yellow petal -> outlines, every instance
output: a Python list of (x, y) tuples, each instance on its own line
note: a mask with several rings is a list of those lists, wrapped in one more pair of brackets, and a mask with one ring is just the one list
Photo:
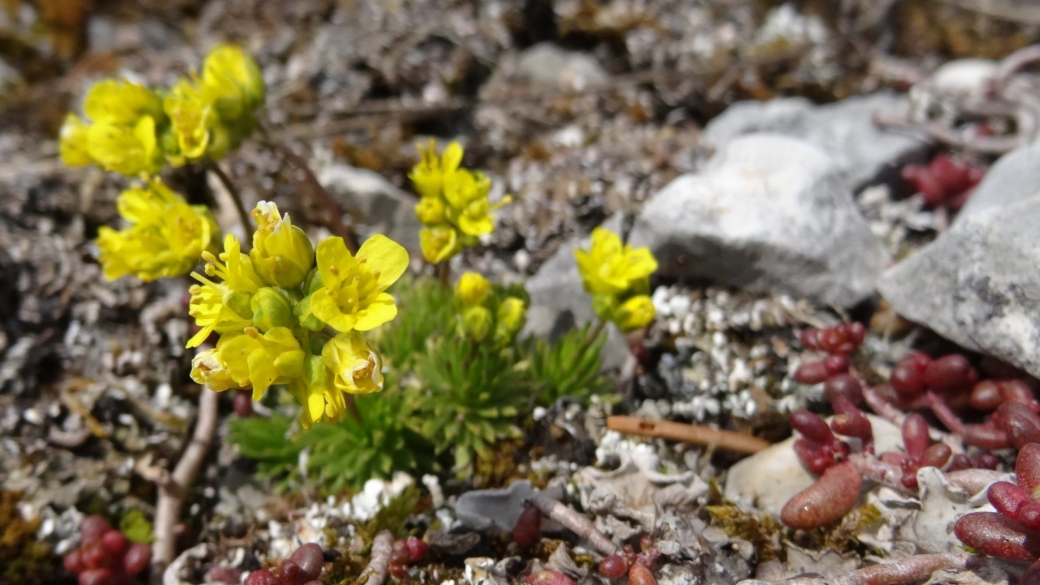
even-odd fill
[(377, 234), (366, 240), (358, 251), (357, 260), (366, 265), (366, 269), (374, 273), (379, 289), (384, 290), (397, 281), (407, 268), (409, 259), (407, 251), (403, 246), (381, 234)]
[(380, 293), (367, 307), (357, 313), (357, 320), (353, 328), (359, 331), (369, 331), (394, 319), (397, 314), (397, 309), (394, 298), (389, 293)]
[(453, 140), (446, 148), (442, 156), (442, 169), (446, 172), (454, 172), (461, 164), (464, 153), (463, 149), (459, 143)]
[(342, 238), (338, 237), (331, 237), (320, 242), (316, 248), (315, 255), (319, 272), (326, 287), (336, 287), (349, 275), (351, 275), (357, 262), (347, 248)]

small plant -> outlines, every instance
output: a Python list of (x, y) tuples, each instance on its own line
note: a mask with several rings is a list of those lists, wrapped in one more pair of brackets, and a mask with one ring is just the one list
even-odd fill
[(529, 340), (527, 350), (530, 362), (528, 374), (535, 385), (536, 399), (537, 403), (544, 406), (551, 405), (564, 396), (584, 400), (590, 396), (604, 393), (607, 389), (607, 383), (600, 374), (602, 361), (600, 356), (602, 348), (606, 341), (606, 336), (600, 335), (591, 338), (592, 324), (565, 332), (554, 344), (537, 338)]

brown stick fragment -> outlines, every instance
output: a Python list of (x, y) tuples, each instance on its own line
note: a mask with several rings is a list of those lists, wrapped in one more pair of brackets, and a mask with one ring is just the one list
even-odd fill
[(668, 421), (655, 421), (629, 416), (612, 416), (607, 418), (607, 428), (624, 433), (661, 438), (715, 447), (745, 454), (754, 454), (772, 445), (769, 441), (737, 432), (721, 430), (701, 425), (693, 425)]
[(362, 577), (368, 575), (364, 585), (383, 585), (388, 575), (394, 540), (393, 536), (389, 531), (385, 530), (377, 534), (373, 541), (370, 560), (368, 564), (362, 573)]
[(610, 555), (615, 553), (618, 547), (606, 536), (597, 530), (591, 521), (586, 517), (565, 504), (538, 492), (533, 495), (528, 501), (537, 508), (545, 515), (561, 524), (589, 543), (604, 555)]
[(158, 497), (155, 516), (152, 567), (152, 575), (162, 575), (163, 569), (175, 558), (176, 548), (176, 539), (175, 528), (178, 523), (185, 496), (191, 487), (213, 440), (217, 425), (218, 405), (218, 394), (203, 386), (199, 399), (198, 417), (193, 435), (184, 453), (172, 472), (163, 472), (157, 481), (158, 489)]

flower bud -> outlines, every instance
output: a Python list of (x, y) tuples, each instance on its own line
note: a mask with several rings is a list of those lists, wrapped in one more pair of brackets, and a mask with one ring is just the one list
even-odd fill
[(239, 48), (231, 45), (222, 45), (213, 49), (204, 60), (202, 79), (204, 84), (217, 95), (216, 106), (219, 116), (226, 121), (234, 121), (248, 114), (257, 106), (263, 102), (265, 93), (265, 84), (257, 63)]
[(440, 197), (423, 197), (416, 206), (415, 211), (417, 217), (423, 224), (430, 225), (440, 224), (446, 222), (445, 208), (444, 204)]
[(483, 341), (490, 333), (494, 321), (491, 312), (483, 306), (478, 305), (465, 308), (461, 314), (461, 321), (463, 333), (472, 340), (477, 341)]
[(191, 378), (197, 383), (205, 386), (214, 391), (220, 391), (240, 387), (229, 375), (219, 357), (216, 349), (210, 349), (200, 352), (193, 358), (192, 363)]
[(287, 295), (278, 289), (271, 287), (264, 287), (255, 292), (250, 301), (250, 305), (253, 312), (252, 322), (261, 332), (266, 332), (276, 327), (293, 327), (293, 309)]
[(455, 288), (455, 299), (465, 306), (471, 306), (483, 304), (491, 292), (491, 285), (488, 280), (478, 273), (474, 272), (466, 272), (460, 278)]
[(437, 264), (450, 258), (461, 249), (458, 232), (449, 225), (440, 225), (430, 228), (423, 228), (420, 232), (420, 245), (425, 259), (432, 264)]
[(656, 313), (653, 303), (650, 297), (646, 295), (640, 295), (629, 298), (617, 309), (612, 319), (623, 332), (628, 332), (645, 327), (653, 321)]
[(356, 330), (348, 333), (340, 333), (326, 343), (322, 350), (322, 360), (332, 373), (334, 387), (349, 394), (362, 394), (380, 391), (383, 387), (382, 366), (382, 357), (368, 341)]
[(253, 249), (248, 253), (258, 276), (267, 282), (285, 288), (294, 288), (302, 283), (314, 265), (314, 249), (309, 239), (301, 228), (292, 225), (289, 215), (280, 216), (277, 206), (272, 202), (260, 201), (252, 214), (258, 225), (253, 237)]
[(497, 315), (494, 337), (496, 345), (504, 346), (510, 343), (523, 326), (525, 321), (525, 313), (526, 307), (524, 301), (515, 297), (506, 297), (499, 305), (497, 309)]

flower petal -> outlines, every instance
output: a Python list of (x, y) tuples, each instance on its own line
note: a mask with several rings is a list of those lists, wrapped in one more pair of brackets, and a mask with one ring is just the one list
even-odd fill
[(409, 259), (407, 251), (403, 246), (381, 234), (377, 234), (366, 240), (358, 251), (357, 260), (366, 265), (367, 270), (374, 273), (379, 290), (384, 290), (397, 281), (407, 268)]

